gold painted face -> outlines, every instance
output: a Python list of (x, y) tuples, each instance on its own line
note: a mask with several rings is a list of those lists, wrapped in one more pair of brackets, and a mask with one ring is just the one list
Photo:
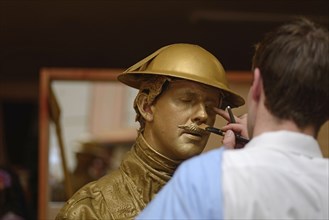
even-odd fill
[(203, 84), (187, 80), (172, 80), (169, 84), (167, 89), (158, 98), (155, 103), (151, 104), (150, 111), (151, 117), (147, 120), (144, 132), (144, 137), (151, 146), (160, 153), (174, 160), (184, 160), (201, 153), (205, 147), (209, 137), (209, 133), (197, 132), (185, 128), (192, 124), (200, 125), (204, 123), (212, 127), (216, 118), (216, 114), (213, 110), (213, 107), (218, 107), (220, 102), (220, 90)]

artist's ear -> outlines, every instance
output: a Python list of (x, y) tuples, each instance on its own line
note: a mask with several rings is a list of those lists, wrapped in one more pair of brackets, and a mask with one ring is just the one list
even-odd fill
[(137, 98), (136, 103), (140, 113), (145, 120), (148, 121), (152, 121), (153, 119), (153, 113), (151, 108), (151, 104), (148, 103), (148, 98), (147, 94), (143, 93), (141, 93)]
[(260, 98), (263, 91), (263, 83), (261, 75), (260, 70), (259, 68), (255, 68), (253, 72), (253, 81), (251, 89), (251, 96), (253, 100), (258, 102)]

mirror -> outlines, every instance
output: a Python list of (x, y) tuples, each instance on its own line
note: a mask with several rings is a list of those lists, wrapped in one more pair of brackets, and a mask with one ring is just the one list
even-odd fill
[(133, 144), (137, 134), (138, 124), (134, 121), (135, 113), (133, 107), (133, 101), (137, 93), (136, 89), (131, 88), (117, 81), (116, 76), (123, 71), (119, 69), (102, 70), (88, 69), (48, 69), (41, 70), (40, 80), (40, 134), (39, 199), (39, 219), (54, 219), (58, 210), (68, 198), (82, 186), (89, 182), (97, 179), (113, 169), (117, 168), (120, 163), (122, 156)]
[[(54, 219), (58, 211), (62, 206), (65, 200), (80, 187), (86, 183), (100, 177), (110, 170), (116, 168), (120, 163), (123, 153), (131, 147), (136, 137), (139, 125), (135, 121), (135, 113), (133, 109), (133, 101), (137, 93), (136, 89), (131, 88), (117, 81), (117, 75), (121, 73), (123, 69), (73, 69), (47, 68), (40, 71), (39, 123), (39, 196), (38, 215), (39, 219)], [(247, 72), (237, 72), (227, 71), (227, 77), (231, 88), (246, 99), (252, 80), (251, 74)], [(328, 140), (328, 121), (321, 129), (318, 139), (325, 157), (329, 157)], [(211, 134), (205, 152), (221, 145), (221, 136)], [(246, 105), (233, 110), (235, 115), (241, 115), (247, 111)], [(215, 126), (220, 128), (226, 122), (218, 116)]]

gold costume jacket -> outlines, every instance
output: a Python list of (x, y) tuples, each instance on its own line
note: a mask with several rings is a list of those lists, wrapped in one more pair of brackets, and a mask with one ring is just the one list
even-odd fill
[(102, 219), (106, 220), (113, 219), (134, 219), (139, 213), (152, 199), (164, 185), (169, 181), (180, 161), (174, 161), (158, 153), (148, 145), (142, 135), (139, 135), (134, 145), (124, 158), (118, 170), (113, 171), (100, 179), (86, 185), (82, 188), (69, 199), (57, 215), (56, 220), (65, 219), (74, 219), (78, 220), (87, 219)]

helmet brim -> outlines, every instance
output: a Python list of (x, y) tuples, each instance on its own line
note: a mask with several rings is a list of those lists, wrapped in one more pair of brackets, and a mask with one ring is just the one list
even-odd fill
[(131, 87), (138, 89), (140, 89), (140, 88), (142, 84), (148, 77), (152, 77), (152, 75), (161, 75), (178, 78), (184, 79), (207, 85), (222, 90), (224, 94), (224, 97), (221, 108), (225, 109), (228, 105), (233, 108), (241, 106), (245, 104), (245, 102), (243, 98), (239, 95), (234, 92), (225, 85), (218, 82), (211, 81), (207, 82), (201, 82), (197, 79), (195, 75), (191, 76), (188, 74), (179, 73), (179, 77), (177, 77), (177, 73), (172, 72), (174, 73), (168, 72), (169, 71), (158, 73), (160, 72), (140, 71), (134, 71), (127, 73), (127, 72), (120, 74), (117, 78), (119, 81)]

